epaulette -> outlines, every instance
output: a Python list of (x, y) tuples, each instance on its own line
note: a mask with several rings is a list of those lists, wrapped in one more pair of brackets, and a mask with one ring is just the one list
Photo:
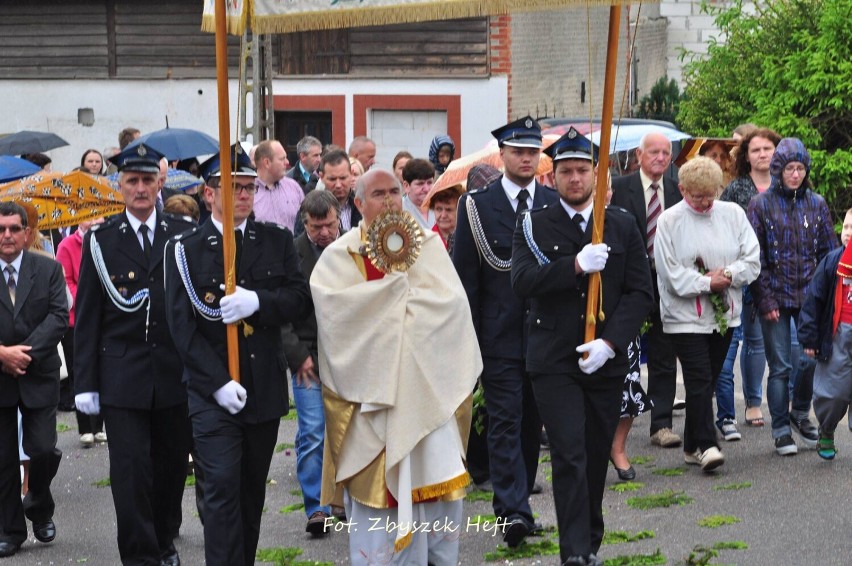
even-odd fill
[(98, 224), (94, 224), (90, 227), (89, 231), (102, 231), (111, 228), (116, 225), (116, 218), (120, 215), (113, 215), (105, 219), (103, 223)]
[(198, 225), (191, 228), (185, 231), (175, 235), (170, 238), (169, 241), (174, 242), (185, 240), (196, 235), (196, 234), (200, 233)]
[(487, 192), (489, 187), (488, 185), (485, 186), (480, 188), (472, 191), (469, 191), (465, 194), (474, 195)]
[(545, 204), (543, 206), (525, 210), (522, 214), (529, 214), (541, 212), (547, 209), (549, 205)]
[(624, 214), (631, 215), (631, 213), (624, 208), (619, 206), (613, 205), (607, 205), (606, 209), (620, 214)]
[(275, 228), (280, 230), (287, 231), (292, 233), (292, 230), (291, 230), (285, 226), (274, 222), (258, 222), (255, 224), (258, 224), (269, 227)]

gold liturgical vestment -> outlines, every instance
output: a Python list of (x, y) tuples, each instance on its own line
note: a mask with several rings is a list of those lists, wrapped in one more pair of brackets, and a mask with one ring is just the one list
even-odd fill
[[(418, 260), (406, 273), (393, 272), (380, 279), (368, 281), (358, 249), (362, 244), (360, 228), (347, 233), (323, 251), (310, 280), (317, 318), (319, 346), (319, 369), (323, 385), (326, 425), (322, 502), (341, 505), (344, 486), (352, 499), (373, 508), (388, 508), (388, 492), (397, 500), (399, 523), (411, 522), (413, 504), (431, 499), (460, 500), (469, 481), (464, 462), (471, 417), (471, 393), (483, 366), (466, 294), (443, 244), (435, 233), (426, 233)], [(405, 548), (412, 535), (401, 528), (396, 543), (397, 549)]]

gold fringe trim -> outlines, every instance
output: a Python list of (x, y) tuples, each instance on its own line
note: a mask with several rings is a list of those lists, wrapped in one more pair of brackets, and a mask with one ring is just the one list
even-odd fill
[(408, 534), (399, 539), (395, 541), (394, 548), (395, 554), (400, 552), (410, 545), (413, 537), (413, 533), (409, 532)]
[[(247, 12), (251, 10), (254, 4), (254, 0), (245, 0), (242, 12), (238, 15), (226, 15), (227, 22), (226, 25), (228, 34), (240, 36), (245, 30), (248, 19)], [(215, 13), (208, 14), (204, 13), (202, 17), (202, 23), (201, 28), (202, 32), (212, 33), (216, 33)]]
[(412, 489), (412, 503), (419, 503), (423, 501), (436, 498), (461, 488), (468, 486), (471, 480), (468, 472), (463, 472), (461, 475), (441, 483), (430, 485)]
[[(630, 5), (630, 0), (432, 0), (413, 3), (401, 2), (392, 5), (374, 6), (365, 6), (358, 8), (325, 8), (314, 11), (295, 11), (285, 14), (259, 14), (253, 9), (251, 16), (252, 31), (259, 34), (284, 33), (313, 30), (322, 30), (366, 26), (375, 26), (416, 22), (466, 18), (489, 15), (500, 15), (515, 12), (544, 11), (568, 7)], [(234, 33), (229, 24), (229, 33)]]

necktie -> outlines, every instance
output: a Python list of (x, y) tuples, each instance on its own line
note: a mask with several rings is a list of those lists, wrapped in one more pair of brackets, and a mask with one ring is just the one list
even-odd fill
[(529, 198), (530, 194), (526, 189), (522, 189), (518, 194), (518, 204), (515, 212), (519, 215), (524, 211), (528, 209), (527, 199)]
[(6, 266), (5, 270), (8, 274), (7, 285), (8, 289), (11, 299), (13, 305), (15, 304), (16, 292), (15, 268), (10, 264)]
[(581, 237), (584, 235), (584, 231), (582, 227), (583, 218), (582, 214), (577, 213), (572, 217), (572, 221)]
[(148, 236), (149, 229), (146, 224), (142, 224), (139, 228), (139, 234), (141, 235), (142, 241), (143, 253), (146, 263), (150, 263), (151, 251), (152, 248), (150, 240)]
[(243, 235), (241, 230), (235, 228), (235, 266), (239, 266), (240, 262), (243, 244)]
[(653, 191), (649, 200), (647, 211), (646, 246), (648, 255), (652, 260), (654, 257), (654, 243), (657, 221), (662, 209), (658, 194), (659, 185), (653, 182), (650, 187)]

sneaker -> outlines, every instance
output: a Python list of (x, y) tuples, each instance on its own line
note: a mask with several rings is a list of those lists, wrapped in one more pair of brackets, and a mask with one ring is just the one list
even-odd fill
[(837, 450), (834, 441), (834, 434), (819, 430), (819, 437), (817, 449), (820, 457), (826, 460), (833, 460), (837, 454)]
[(720, 450), (717, 447), (713, 446), (703, 452), (697, 451), (698, 458), (699, 458), (702, 471), (707, 472), (714, 470), (723, 464), (725, 460), (724, 456)]
[(810, 421), (808, 417), (799, 420), (790, 415), (790, 423), (793, 430), (795, 430), (806, 447), (812, 449), (816, 448), (819, 438), (819, 433), (817, 427)]
[(675, 398), (673, 402), (672, 410), (678, 411), (683, 410), (686, 408), (686, 403), (685, 399)]
[(782, 456), (793, 455), (797, 454), (797, 446), (791, 435), (787, 434), (775, 439), (775, 448), (777, 453)]
[(669, 428), (662, 428), (650, 436), (652, 444), (662, 447), (667, 448), (680, 446), (682, 442), (681, 438)]
[(306, 526), (306, 531), (315, 537), (319, 537), (323, 536), (328, 532), (327, 521), (330, 517), (328, 513), (321, 511), (314, 511), (308, 520)]
[(717, 427), (726, 441), (738, 441), (742, 438), (741, 434), (738, 430), (736, 421), (733, 419), (724, 419), (721, 424), (717, 424)]
[(684, 463), (691, 465), (701, 465), (701, 456), (702, 454), (699, 448), (696, 451), (692, 453), (688, 452), (684, 452)]
[(107, 442), (107, 437), (106, 433), (102, 431), (94, 434), (94, 438), (95, 442), (99, 443), (103, 443)]
[(89, 448), (93, 446), (95, 441), (95, 436), (91, 433), (85, 433), (80, 436), (80, 443), (83, 448)]

